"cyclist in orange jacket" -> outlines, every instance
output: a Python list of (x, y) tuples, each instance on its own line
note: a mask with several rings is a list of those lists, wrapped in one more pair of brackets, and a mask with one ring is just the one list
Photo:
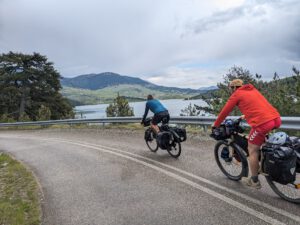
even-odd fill
[(249, 134), (248, 144), (249, 158), (251, 177), (245, 178), (241, 180), (249, 186), (254, 187), (258, 189), (262, 187), (258, 179), (259, 163), (259, 150), (262, 144), (264, 143), (266, 134), (270, 132), (272, 129), (279, 128), (281, 124), (280, 114), (278, 112), (265, 98), (253, 85), (249, 84), (243, 85), (243, 81), (239, 79), (235, 79), (230, 82), (230, 88), (232, 93), (226, 104), (223, 108), (218, 116), (217, 120), (214, 122), (213, 127), (219, 127), (223, 120), (228, 116), (236, 105), (242, 113), (247, 122), (251, 126), (251, 130)]

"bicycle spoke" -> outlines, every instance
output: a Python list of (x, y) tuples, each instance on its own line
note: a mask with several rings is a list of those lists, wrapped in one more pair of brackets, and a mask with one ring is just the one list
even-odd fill
[(242, 170), (242, 166), (240, 162), (238, 161), (233, 157), (232, 156), (233, 150), (234, 149), (230, 148), (230, 153), (229, 157), (231, 158), (231, 161), (227, 161), (227, 162), (223, 159), (222, 159), (221, 155), (221, 151), (218, 152), (219, 156), (220, 162), (225, 170), (228, 171), (226, 172), (232, 176), (238, 176), (240, 175)]

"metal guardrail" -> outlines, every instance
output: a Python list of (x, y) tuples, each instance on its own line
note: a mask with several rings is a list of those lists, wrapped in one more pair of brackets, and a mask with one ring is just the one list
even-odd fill
[[(68, 124), (81, 124), (100, 123), (104, 124), (109, 123), (138, 123), (141, 121), (141, 117), (108, 117), (110, 118), (88, 119), (77, 119), (55, 120), (44, 121), (26, 122), (3, 123), (0, 123), (0, 127), (10, 127), (36, 125), (45, 125)], [(182, 117), (176, 116), (178, 117), (171, 117), (170, 123), (179, 124), (191, 124), (205, 126), (210, 126), (216, 119), (216, 117)], [(281, 129), (294, 130), (300, 130), (300, 117), (282, 117), (282, 122)], [(239, 118), (237, 117), (229, 117), (232, 118)]]

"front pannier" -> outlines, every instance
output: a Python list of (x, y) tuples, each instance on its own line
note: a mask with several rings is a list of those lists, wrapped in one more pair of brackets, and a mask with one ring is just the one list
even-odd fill
[(145, 132), (144, 137), (145, 141), (152, 141), (153, 139), (152, 135), (151, 137), (151, 132), (152, 132), (151, 128), (148, 128)]
[(285, 146), (278, 145), (266, 144), (267, 145), (262, 148), (262, 150), (264, 154), (264, 160), (263, 164), (264, 168), (264, 172), (268, 174), (271, 178), (274, 181), (286, 185), (284, 184), (292, 183), (295, 181), (296, 177), (296, 165), (297, 157), (295, 152), (293, 148)]

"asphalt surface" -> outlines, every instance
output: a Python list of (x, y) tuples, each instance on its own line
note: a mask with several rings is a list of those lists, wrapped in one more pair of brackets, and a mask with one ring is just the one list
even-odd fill
[(42, 225), (69, 225), (73, 224), (88, 225), (123, 225), (159, 224), (163, 225), (204, 224), (300, 224), (300, 206), (285, 201), (278, 197), (270, 188), (262, 176), (261, 180), (263, 187), (260, 191), (243, 186), (240, 182), (231, 181), (225, 177), (219, 169), (214, 159), (213, 150), (214, 142), (207, 137), (199, 137), (191, 139), (183, 143), (182, 155), (177, 159), (171, 158), (166, 151), (160, 150), (156, 153), (150, 152), (143, 139), (143, 131), (104, 129), (55, 129), (45, 130), (9, 131), (0, 130), (0, 151), (8, 152), (26, 164), (34, 173), (39, 181), (43, 195), (42, 199), (43, 219)]

